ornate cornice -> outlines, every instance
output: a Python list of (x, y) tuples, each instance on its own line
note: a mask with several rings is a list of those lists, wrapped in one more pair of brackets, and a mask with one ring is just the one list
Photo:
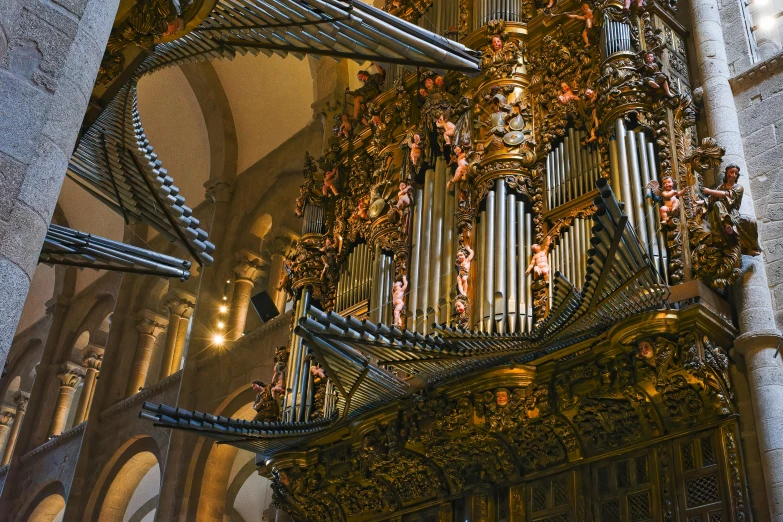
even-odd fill
[(109, 407), (100, 414), (101, 420), (105, 420), (119, 413), (143, 402), (148, 398), (171, 387), (177, 386), (182, 378), (183, 369), (165, 378), (150, 387), (145, 387), (139, 392)]
[(22, 462), (24, 462), (39, 454), (50, 451), (54, 448), (60, 446), (69, 441), (82, 435), (86, 428), (86, 421), (51, 439), (45, 443), (37, 447), (25, 454), (21, 457)]

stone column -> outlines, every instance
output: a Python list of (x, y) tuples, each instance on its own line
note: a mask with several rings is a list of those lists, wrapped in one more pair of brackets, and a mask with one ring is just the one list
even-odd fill
[(0, 465), (4, 466), (10, 462), (16, 442), (17, 438), (26, 410), (29, 398), (26, 394), (19, 392), (14, 396), (14, 401), (16, 405), (16, 410), (11, 428)]
[(157, 336), (166, 325), (166, 318), (149, 310), (144, 310), (138, 314), (138, 320), (137, 329), (139, 334), (130, 373), (126, 394), (129, 397), (137, 393), (145, 386), (150, 363)]
[(7, 443), (9, 439), (9, 433), (11, 429), (11, 426), (15, 417), (15, 413), (10, 411), (4, 411), (0, 413), (0, 453), (5, 448)]
[(86, 420), (88, 416), (94, 393), (97, 377), (99, 373), (102, 362), (103, 355), (92, 352), (88, 352), (83, 359), (83, 366), (85, 370), (84, 382), (80, 398), (74, 420), (74, 425), (78, 425)]
[[(780, 357), (773, 358), (782, 336), (776, 327), (763, 257), (743, 256), (743, 273), (734, 287), (741, 335), (735, 341), (735, 350), (744, 356), (753, 407), (771, 520), (780, 520), (783, 515), (783, 453), (783, 438), (780, 434), (783, 415), (780, 410), (783, 403), (783, 364)], [(730, 76), (720, 16), (718, 0), (691, 0), (690, 9), (696, 56), (704, 93), (704, 104), (709, 134), (727, 149), (723, 164), (733, 163), (740, 166), (743, 174), (739, 182), (745, 187), (740, 213), (755, 216), (737, 111), (732, 90), (729, 82)]]
[(226, 340), (235, 340), (243, 335), (253, 287), (257, 279), (263, 274), (262, 268), (265, 264), (260, 255), (247, 250), (243, 250), (235, 254), (237, 265), (233, 268), (236, 276), (228, 318)]
[(58, 396), (55, 404), (55, 408), (49, 430), (48, 435), (50, 439), (59, 435), (64, 431), (67, 421), (76, 388), (82, 381), (83, 376), (75, 369), (64, 368), (57, 376), (60, 382), (60, 386)]
[(81, 125), (120, 0), (80, 0), (59, 3), (7, 1), (0, 2), (0, 36), (0, 61), (3, 65), (0, 84), (0, 170), (3, 174), (3, 189), (0, 198), (0, 301), (3, 305), (0, 317), (0, 368), (4, 363), (19, 320), (47, 228), (53, 214), (70, 157)]
[(190, 317), (195, 305), (195, 295), (176, 289), (169, 292), (164, 298), (164, 305), (169, 311), (169, 317), (166, 335), (164, 351), (160, 371), (160, 381), (179, 370), (183, 350)]

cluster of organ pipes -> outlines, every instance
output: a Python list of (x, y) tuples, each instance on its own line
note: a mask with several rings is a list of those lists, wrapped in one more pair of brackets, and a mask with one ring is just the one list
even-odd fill
[(426, 170), (423, 187), (416, 190), (412, 212), (412, 234), (408, 276), (407, 305), (408, 315), (406, 323), (408, 329), (421, 333), (430, 333), (433, 323), (444, 323), (449, 320), (456, 295), (455, 284), (454, 261), (458, 245), (456, 230), (456, 190), (446, 187), (449, 176), (444, 159), (438, 158), (434, 169)]
[(365, 242), (357, 245), (346, 257), (345, 261), (340, 268), (340, 275), (337, 289), (335, 310), (341, 312), (352, 308), (367, 300), (370, 294), (371, 279), (373, 275), (371, 271), (372, 262), (370, 249)]
[(532, 293), (530, 276), (525, 273), (532, 254), (533, 227), (532, 216), (525, 202), (513, 190), (509, 190), (505, 179), (496, 179), (493, 189), (489, 190), (485, 198), (485, 208), (480, 211), (477, 221), (476, 254), (472, 276), (476, 282), (475, 303), (475, 328), (483, 332), (498, 333), (531, 332), (533, 325)]
[(586, 137), (585, 131), (575, 131), (571, 127), (564, 139), (559, 145), (552, 148), (546, 159), (547, 185), (547, 194), (548, 208), (552, 209), (584, 194), (592, 190), (596, 181), (600, 175), (600, 154), (597, 147), (585, 146), (581, 145), (582, 140)]
[[(550, 266), (552, 273), (559, 272), (578, 288), (582, 286), (585, 279), (587, 264), (585, 253), (590, 247), (591, 230), (592, 224), (589, 219), (575, 218), (570, 226), (562, 229), (560, 235), (552, 241), (548, 256)], [(549, 290), (551, 296), (553, 291), (552, 287), (554, 278), (550, 277)]]
[(628, 215), (629, 223), (645, 248), (654, 268), (668, 279), (668, 264), (665, 240), (653, 202), (645, 197), (645, 188), (650, 181), (658, 178), (656, 156), (653, 142), (648, 140), (644, 131), (628, 130), (623, 119), (618, 117), (614, 125), (615, 134), (614, 139), (609, 142), (611, 184), (616, 195), (625, 206), (624, 211)]

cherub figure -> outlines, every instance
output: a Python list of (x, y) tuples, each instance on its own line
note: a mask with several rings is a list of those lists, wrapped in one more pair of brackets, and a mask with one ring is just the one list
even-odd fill
[(421, 156), (421, 136), (417, 133), (415, 133), (412, 138), (410, 144), (410, 157), (411, 161), (414, 166), (418, 165), (419, 160)]
[(349, 140), (353, 128), (350, 122), (348, 114), (342, 114), (342, 121), (338, 132), (338, 136), (342, 136)]
[(654, 372), (654, 376), (656, 385), (660, 385), (668, 379), (667, 375), (670, 364), (674, 357), (676, 348), (675, 344), (662, 337), (657, 337), (654, 342), (651, 338), (642, 338), (637, 341), (637, 358), (649, 369)]
[(463, 245), (458, 251), (456, 255), (455, 267), (458, 273), (457, 284), (458, 296), (468, 296), (468, 280), (471, 263), (474, 257), (474, 251), (467, 245)]
[(285, 394), (285, 364), (281, 362), (275, 365), (272, 379), (271, 384), (272, 388), (271, 389), (272, 396), (277, 400)]
[(468, 166), (468, 162), (466, 158), (467, 154), (460, 146), (455, 146), (454, 151), (457, 161), (457, 167), (455, 170), (454, 175), (447, 183), (447, 189), (450, 189), (452, 185), (459, 183), (463, 181), (467, 181)]
[(392, 300), (394, 308), (393, 314), (394, 320), (394, 324), (401, 329), (405, 327), (404, 321), (402, 317), (402, 312), (405, 305), (404, 300), (404, 296), (408, 286), (407, 276), (403, 275), (402, 277), (402, 281), (395, 282), (392, 289)]
[(543, 279), (544, 282), (549, 282), (550, 268), (548, 260), (548, 255), (551, 242), (551, 239), (548, 235), (542, 245), (534, 244), (531, 247), (533, 254), (529, 265), (526, 271), (526, 276), (533, 272), (533, 281)]
[(592, 29), (594, 24), (594, 17), (593, 12), (588, 2), (584, 2), (581, 4), (582, 14), (570, 13), (565, 14), (568, 18), (582, 20), (585, 22), (582, 33), (582, 37), (586, 48), (591, 46), (588, 35), (588, 31)]
[(467, 297), (463, 295), (456, 297), (455, 304), (455, 312), (454, 316), (457, 328), (468, 328), (470, 319), (469, 317)]
[[(630, 10), (630, 7), (633, 2), (633, 0), (624, 0), (624, 9), (626, 10)], [(635, 0), (637, 8), (642, 8), (644, 5), (644, 0)]]
[(599, 128), (599, 121), (597, 117), (597, 107), (596, 109), (597, 92), (590, 88), (584, 88), (583, 104), (585, 119), (589, 128), (589, 137), (583, 141), (583, 144), (591, 143), (597, 141), (597, 131)]
[(561, 104), (566, 105), (573, 101), (575, 101), (579, 99), (578, 95), (574, 93), (568, 83), (564, 82), (561, 82), (561, 93), (558, 97), (558, 100)]
[(398, 200), (397, 198), (396, 208), (401, 211), (407, 209), (412, 203), (411, 197), (413, 190), (410, 184), (403, 181), (399, 185)]
[(331, 239), (327, 237), (324, 241), (324, 246), (318, 249), (322, 254), (321, 259), (324, 265), (320, 278), (323, 282), (325, 280), (330, 270), (336, 268), (337, 264), (336, 253), (336, 248), (334, 247)]
[(445, 118), (441, 113), (436, 124), (437, 128), (442, 129), (445, 144), (450, 146), (454, 137), (456, 129), (456, 125)]
[(653, 200), (662, 202), (659, 211), (662, 224), (669, 224), (671, 217), (678, 215), (680, 204), (678, 198), (685, 194), (687, 187), (679, 191), (675, 190), (674, 179), (670, 176), (663, 177), (663, 189), (660, 189), (657, 179), (650, 181), (647, 186), (649, 196), (651, 193)]
[(336, 165), (335, 167), (330, 170), (325, 172), (324, 176), (324, 180), (322, 190), (323, 195), (325, 196), (329, 195), (330, 190), (333, 195), (337, 196), (339, 193), (337, 185), (339, 179), (338, 174), (338, 169)]
[(663, 91), (667, 97), (672, 98), (676, 95), (671, 90), (668, 76), (660, 70), (660, 66), (657, 60), (655, 53), (651, 51), (647, 51), (644, 55), (644, 59), (640, 69), (643, 76), (642, 81), (656, 91)]
[(346, 90), (346, 93), (354, 95), (354, 113), (352, 119), (358, 121), (362, 106), (365, 102), (371, 100), (380, 94), (383, 85), (385, 81), (385, 69), (377, 64), (372, 62), (371, 66), (374, 66), (379, 72), (372, 75), (368, 70), (361, 70), (357, 73), (357, 77), (363, 86), (354, 91)]

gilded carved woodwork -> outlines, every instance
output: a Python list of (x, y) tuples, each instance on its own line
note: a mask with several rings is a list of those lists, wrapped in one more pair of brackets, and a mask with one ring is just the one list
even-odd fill
[[(348, 427), (341, 438), (309, 453), (284, 454), (271, 460), (267, 469), (273, 478), (276, 503), (300, 520), (363, 520), (388, 515), (398, 510), (469, 490), (479, 484), (502, 485), (519, 483), (527, 475), (579, 463), (587, 458), (615, 455), (642, 444), (695, 429), (702, 423), (734, 414), (727, 357), (718, 342), (694, 328), (677, 333), (625, 334), (630, 344), (610, 344), (540, 367), (536, 380), (520, 380), (518, 370), (500, 368), (456, 386), (422, 391), (381, 411), (371, 413)], [(663, 519), (672, 520), (674, 483), (671, 456), (664, 445), (658, 451)], [(733, 496), (739, 504), (737, 513), (744, 513), (740, 475), (731, 475)], [(731, 457), (733, 439), (726, 435), (729, 462), (737, 464), (737, 452)]]

